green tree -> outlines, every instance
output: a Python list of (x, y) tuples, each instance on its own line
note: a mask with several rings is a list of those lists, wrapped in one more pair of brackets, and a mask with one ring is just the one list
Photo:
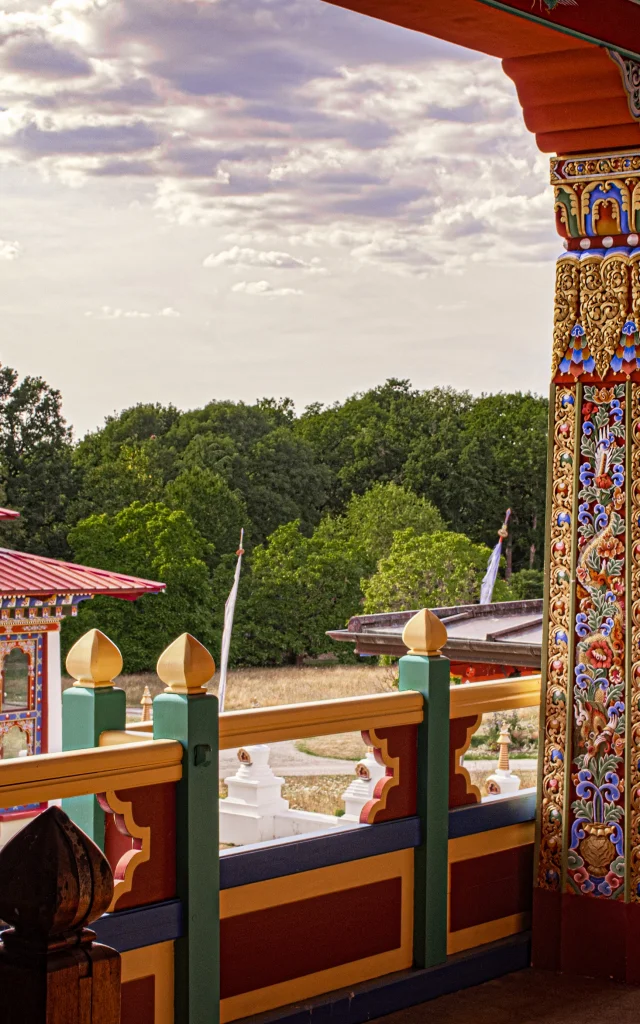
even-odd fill
[(11, 545), (54, 557), (65, 557), (68, 553), (64, 523), (68, 505), (75, 492), (75, 484), (72, 468), (71, 432), (62, 414), (60, 393), (48, 385), (42, 378), (27, 376), (20, 380), (17, 371), (5, 366), (0, 368), (0, 484), (6, 504), (21, 513), (21, 520), (2, 532), (5, 546)]
[(252, 558), (248, 594), (238, 613), (233, 658), (251, 664), (279, 664), (330, 651), (339, 655), (343, 654), (326, 635), (326, 631), (344, 624), (357, 609), (361, 600), (360, 581), (363, 565), (359, 552), (334, 535), (328, 525), (308, 538), (303, 533), (298, 521), (280, 526), (269, 538), (266, 544), (255, 549)]
[(81, 563), (166, 583), (166, 593), (156, 595), (145, 595), (134, 602), (99, 596), (81, 607), (78, 617), (63, 623), (63, 640), (66, 649), (89, 628), (98, 627), (122, 649), (126, 672), (150, 670), (165, 647), (182, 632), (188, 631), (207, 645), (214, 640), (211, 621), (213, 595), (206, 561), (208, 556), (207, 544), (185, 512), (170, 509), (161, 503), (143, 504), (136, 502), (116, 513), (89, 516), (70, 531), (69, 538), (76, 560)]
[(378, 482), (362, 495), (354, 495), (347, 504), (344, 514), (339, 521), (349, 539), (362, 548), (370, 562), (372, 572), (379, 560), (388, 555), (392, 546), (395, 533), (400, 530), (412, 527), (417, 535), (439, 532), (445, 530), (445, 524), (438, 510), (431, 502), (392, 482), (382, 483)]
[[(363, 581), (365, 613), (408, 610), (424, 607), (442, 607), (478, 602), (481, 582), (485, 574), (490, 551), (483, 545), (475, 544), (464, 535), (448, 532), (418, 535), (410, 528), (396, 532), (389, 555), (381, 560), (377, 570), (371, 578)], [(499, 600), (506, 594), (505, 583), (497, 581), (494, 600)]]
[(194, 466), (183, 471), (173, 480), (168, 483), (165, 489), (165, 500), (170, 507), (183, 510), (190, 517), (196, 528), (209, 544), (209, 558), (212, 568), (216, 565), (222, 555), (233, 552), (237, 549), (241, 530), (244, 526), (248, 535), (250, 526), (245, 502), (239, 490), (232, 490), (223, 477), (209, 469)]
[(510, 600), (528, 600), (539, 599), (543, 597), (544, 583), (544, 571), (536, 570), (523, 569), (512, 575), (509, 581)]
[(506, 546), (507, 561), (512, 551), (513, 569), (541, 567), (543, 558), (548, 404), (546, 398), (519, 393), (484, 395), (471, 403), (456, 423), (443, 418), (434, 434), (427, 437), (416, 434), (405, 469), (405, 484), (435, 502), (452, 529), (466, 534), (473, 540), (493, 546), (507, 507), (512, 509), (509, 540)]

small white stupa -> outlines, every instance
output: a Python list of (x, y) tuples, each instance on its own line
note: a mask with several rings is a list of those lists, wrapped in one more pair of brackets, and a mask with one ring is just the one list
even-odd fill
[(499, 738), (499, 756), (498, 767), (494, 774), (490, 775), (487, 780), (487, 790), (489, 798), (499, 796), (512, 795), (519, 791), (521, 782), (520, 778), (511, 771), (509, 757), (510, 735), (507, 724), (503, 722)]

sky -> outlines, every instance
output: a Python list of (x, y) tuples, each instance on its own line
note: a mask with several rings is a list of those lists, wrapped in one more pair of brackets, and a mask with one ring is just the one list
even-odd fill
[(291, 396), (299, 411), (312, 402), (331, 403), (397, 376), (422, 389), (442, 384), (479, 392), (521, 389), (546, 393), (549, 379), (554, 263), (559, 250), (547, 164), (523, 124), (513, 85), (496, 60), (312, 0), (0, 0), (0, 360), (23, 373), (40, 375), (63, 393), (64, 409), (78, 436), (99, 426), (107, 415), (138, 402), (156, 401), (190, 409), (213, 399)]

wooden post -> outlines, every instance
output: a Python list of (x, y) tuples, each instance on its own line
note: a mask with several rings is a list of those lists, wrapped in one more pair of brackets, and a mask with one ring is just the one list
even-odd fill
[(417, 690), (425, 696), (424, 719), (418, 730), (418, 773), (417, 806), (422, 828), (422, 842), (415, 852), (414, 897), (414, 962), (416, 967), (430, 967), (445, 961), (447, 953), (448, 827), (449, 795), (447, 780), (449, 755), (450, 679), (450, 662), (439, 654), (447, 639), (447, 632), (441, 621), (430, 611), (425, 609), (412, 618), (403, 630), (403, 639), (410, 652), (400, 660), (399, 690)]
[(105, 912), (112, 898), (113, 879), (110, 867), (100, 849), (55, 805), (42, 813), (13, 837), (0, 853), (0, 918), (12, 926), (0, 934), (0, 1024), (120, 1024), (120, 955), (114, 949), (94, 942), (95, 934), (85, 926)]
[[(106, 730), (126, 729), (126, 695), (124, 690), (114, 687), (113, 680), (122, 670), (123, 662), (119, 649), (106, 635), (96, 629), (92, 629), (77, 641), (68, 654), (66, 662), (67, 671), (75, 680), (74, 685), (63, 692), (63, 751), (90, 748), (98, 745), (101, 733)], [(62, 807), (99, 847), (104, 849), (105, 815), (93, 794), (64, 800)]]
[(215, 665), (210, 653), (193, 637), (185, 633), (168, 647), (158, 661), (157, 674), (168, 687), (153, 702), (153, 739), (173, 739), (181, 742), (185, 750), (182, 779), (176, 786), (177, 836), (177, 895), (182, 899), (186, 935), (175, 943), (175, 1019), (182, 1024), (215, 1024), (219, 1019), (219, 860), (218, 789), (218, 700), (203, 688), (214, 677)]

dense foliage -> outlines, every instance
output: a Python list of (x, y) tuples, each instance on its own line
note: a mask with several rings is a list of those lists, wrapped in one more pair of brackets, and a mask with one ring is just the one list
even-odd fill
[(362, 608), (366, 611), (476, 601), (489, 553), (508, 505), (512, 513), (506, 563), (513, 576), (495, 589), (497, 600), (541, 595), (547, 418), (547, 401), (529, 393), (472, 396), (449, 388), (414, 391), (408, 381), (395, 380), (330, 407), (310, 406), (298, 417), (290, 401), (261, 400), (252, 405), (214, 400), (201, 409), (182, 412), (172, 406), (141, 404), (106, 419), (104, 426), (75, 443), (61, 413), (61, 395), (39, 378), (19, 378), (14, 370), (0, 368), (0, 502), (23, 513), (20, 522), (3, 524), (4, 544), (164, 581), (167, 594), (132, 603), (103, 598), (84, 604), (77, 619), (64, 625), (65, 646), (89, 626), (98, 625), (122, 646), (128, 670), (151, 667), (161, 647), (185, 628), (216, 648), (219, 644), (224, 602), (231, 583), (240, 528), (244, 526), (246, 555), (238, 602), (232, 657), (236, 663), (267, 664), (330, 652), (349, 657), (324, 636)]

